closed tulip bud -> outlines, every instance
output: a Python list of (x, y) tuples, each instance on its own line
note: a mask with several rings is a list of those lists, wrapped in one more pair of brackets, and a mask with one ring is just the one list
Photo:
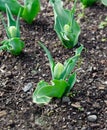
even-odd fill
[(17, 37), (17, 28), (14, 26), (10, 26), (9, 28), (8, 26), (8, 31), (10, 35), (11, 38)]
[(64, 27), (64, 32), (70, 32), (70, 26), (67, 24), (65, 24)]
[(63, 64), (62, 64), (58, 62), (55, 66), (54, 69), (54, 77), (55, 79), (59, 79), (61, 74), (62, 74), (62, 73), (64, 69), (64, 68)]
[(70, 41), (72, 38), (72, 34), (70, 26), (67, 24), (65, 24), (63, 30), (64, 28), (64, 30), (62, 34), (63, 39), (67, 41)]

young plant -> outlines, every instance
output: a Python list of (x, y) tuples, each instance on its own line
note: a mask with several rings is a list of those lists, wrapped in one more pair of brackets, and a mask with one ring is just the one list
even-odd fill
[(50, 0), (50, 2), (53, 8), (55, 21), (54, 28), (54, 29), (56, 32), (63, 45), (68, 48), (73, 48), (78, 42), (78, 38), (80, 34), (80, 30), (81, 32), (79, 25), (74, 18), (75, 9), (76, 7), (75, 8), (76, 4), (76, 0), (75, 0), (74, 7), (73, 6), (72, 10), (68, 10), (63, 8), (63, 2), (60, 0)]
[(20, 9), (21, 9), (20, 14), (20, 15), (23, 19), (29, 23), (32, 23), (33, 20), (37, 15), (40, 10), (40, 0), (24, 0), (24, 5), (20, 4), (17, 0), (0, 0), (0, 10), (5, 11), (6, 11), (6, 7), (5, 4), (7, 4), (8, 5), (10, 9), (13, 14), (18, 15)]
[(82, 4), (86, 7), (87, 7), (91, 6), (97, 2), (99, 0), (81, 0)]
[(71, 70), (72, 72), (80, 55), (82, 50), (83, 50), (83, 45), (81, 45), (77, 50), (76, 48), (75, 54), (76, 55), (71, 58), (67, 59), (64, 63), (65, 64), (61, 64), (59, 61), (56, 65), (48, 49), (41, 43), (39, 43), (42, 48), (43, 48), (47, 55), (49, 60), (51, 71), (52, 77), (51, 84), (48, 83), (42, 80), (38, 83), (36, 88), (33, 94), (33, 102), (39, 104), (46, 104), (50, 102), (50, 101), (53, 97), (60, 98), (64, 95), (66, 95), (69, 91), (70, 93), (70, 91), (74, 85), (76, 81), (76, 74), (75, 72), (71, 74)]
[(4, 40), (0, 43), (1, 44), (0, 49), (1, 50), (6, 50), (12, 54), (15, 55), (19, 55), (22, 51), (22, 50), (24, 47), (24, 42), (20, 39), (20, 35), (19, 22), (20, 11), (22, 10), (19, 10), (18, 16), (16, 22), (15, 19), (13, 17), (11, 12), (8, 6), (9, 5), (5, 5), (6, 7), (7, 21), (8, 21), (7, 26), (3, 19), (1, 15), (1, 18), (5, 28), (8, 39)]

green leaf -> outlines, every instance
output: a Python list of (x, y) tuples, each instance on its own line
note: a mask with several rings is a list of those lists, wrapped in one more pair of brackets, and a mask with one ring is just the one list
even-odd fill
[(69, 84), (66, 89), (65, 93), (69, 93), (70, 91), (73, 87), (76, 81), (76, 73), (75, 72), (69, 77), (68, 81), (68, 85)]
[[(63, 26), (69, 22), (70, 22), (70, 17), (69, 19), (70, 11), (66, 10), (64, 10), (63, 6), (63, 2), (60, 0), (50, 0), (50, 2), (53, 8), (55, 16), (53, 17), (58, 18), (58, 22), (60, 23), (61, 21), (61, 26)], [(68, 14), (69, 12), (69, 16)], [(55, 22), (57, 22), (56, 20)], [(68, 22), (68, 20), (69, 20), (69, 21)]]
[(43, 48), (46, 53), (47, 54), (50, 65), (52, 77), (53, 80), (54, 78), (54, 68), (55, 64), (53, 59), (51, 55), (49, 50), (40, 42), (39, 41), (39, 45)]
[(84, 48), (84, 47), (81, 43), (80, 47), (77, 48), (75, 52), (75, 55), (80, 55), (82, 51)]
[(24, 42), (22, 41), (18, 38), (12, 38), (8, 40), (8, 45), (6, 42), (7, 46), (7, 50), (12, 54), (15, 55), (19, 55), (22, 51), (24, 47)]
[[(60, 0), (50, 0), (50, 2), (52, 6), (54, 11), (54, 15), (55, 21), (54, 28), (59, 38), (62, 42), (63, 45), (68, 48), (72, 48), (73, 47), (77, 44), (79, 35), (81, 30), (80, 29), (80, 28), (77, 22), (75, 21), (74, 16), (76, 1), (76, 0), (75, 1), (75, 2), (74, 6), (72, 10), (67, 10), (63, 8), (63, 2)], [(66, 25), (67, 26), (69, 26), (69, 29), (67, 30), (65, 30)]]
[(107, 6), (107, 0), (101, 0), (102, 4), (105, 4), (103, 5)]
[(13, 14), (18, 15), (20, 9), (21, 7), (21, 13), (23, 10), (23, 6), (17, 1), (19, 0), (0, 0), (0, 10), (5, 11), (6, 11), (6, 7), (5, 4), (7, 4), (8, 5), (10, 9)]
[(8, 27), (12, 26), (16, 26), (16, 22), (15, 19), (14, 19), (9, 7), (7, 6), (9, 5), (5, 4), (6, 8), (7, 19), (8, 23)]
[(1, 47), (0, 45), (0, 51), (8, 49), (7, 48), (7, 46), (6, 45), (2, 45)]
[(21, 39), (20, 41), (20, 38), (16, 38), (15, 36), (15, 38), (7, 39), (8, 40), (3, 40), (0, 44), (2, 44), (2, 46), (0, 46), (0, 50), (6, 50), (12, 54), (15, 55), (19, 55), (22, 51), (24, 47), (25, 44), (24, 43)]
[(77, 55), (73, 57), (68, 59), (68, 60), (65, 61), (64, 65), (64, 69), (60, 77), (60, 79), (62, 79), (66, 80), (66, 79), (72, 71), (73, 70), (75, 66), (79, 56)]
[[(62, 80), (52, 80), (52, 85), (46, 85), (45, 81), (44, 83), (43, 81), (42, 84), (42, 85), (38, 87), (37, 85), (37, 90), (36, 88), (33, 94), (33, 102), (37, 103), (38, 104), (46, 104), (50, 102), (48, 101), (52, 100), (50, 99), (54, 97), (61, 98), (62, 97), (65, 91), (67, 86), (68, 86), (68, 83), (66, 81)], [(44, 85), (43, 87), (43, 82), (44, 84)]]
[(78, 48), (77, 48), (75, 52), (75, 56), (72, 57), (68, 59), (64, 62), (64, 69), (60, 77), (60, 79), (62, 79), (66, 80), (66, 79), (74, 68), (79, 57), (83, 49), (83, 45), (82, 45)]
[(51, 81), (52, 83), (52, 85), (46, 86), (41, 88), (38, 92), (39, 96), (41, 96), (45, 94), (46, 96), (53, 97), (61, 98), (62, 97), (65, 90), (68, 85), (68, 83), (64, 80), (57, 80), (55, 79)]
[(51, 101), (52, 97), (49, 97), (44, 95), (40, 97), (36, 96), (33, 94), (33, 102), (39, 105), (43, 104), (47, 104)]
[(28, 23), (32, 23), (33, 19), (36, 17), (40, 10), (40, 0), (24, 0), (24, 9), (22, 15), (22, 16)]
[(99, 0), (81, 0), (82, 4), (86, 7), (91, 6), (97, 2)]
[(41, 87), (49, 86), (49, 84), (43, 80), (42, 80), (37, 84), (36, 91), (33, 93), (36, 95), (38, 93), (39, 89), (43, 88)]
[(41, 81), (38, 83), (36, 88), (33, 94), (33, 102), (39, 104), (45, 104), (49, 103), (52, 98), (44, 95), (43, 96), (39, 96), (38, 93), (39, 90), (43, 87), (49, 86), (50, 85), (46, 82), (42, 80), (43, 81)]
[[(19, 19), (21, 10), (20, 9), (17, 17), (17, 18), (16, 22), (15, 19), (14, 19), (9, 7), (8, 6), (6, 3), (5, 7), (6, 5), (6, 11), (8, 24), (6, 28), (6, 25), (4, 25), (6, 30), (7, 35), (10, 39), (11, 38), (13, 37), (13, 33), (14, 33), (14, 36), (15, 34), (14, 38), (15, 37), (20, 37), (20, 33), (19, 24)], [(14, 31), (15, 29), (11, 30), (13, 29), (10, 29), (11, 27), (14, 28), (12, 27), (16, 28), (16, 31), (14, 32)], [(5, 24), (4, 21), (3, 23)], [(12, 32), (12, 31), (13, 31), (13, 32)]]

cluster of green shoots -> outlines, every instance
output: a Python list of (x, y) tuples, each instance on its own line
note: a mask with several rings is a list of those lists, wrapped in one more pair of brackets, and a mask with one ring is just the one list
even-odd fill
[[(76, 74), (73, 70), (79, 58), (84, 47), (81, 45), (76, 49), (75, 54), (74, 56), (65, 60), (64, 64), (60, 63), (61, 62), (55, 63), (48, 49), (40, 42), (39, 41), (39, 45), (43, 48), (47, 55), (49, 60), (51, 71), (52, 77), (51, 84), (48, 83), (43, 80), (42, 80), (38, 83), (36, 88), (33, 94), (33, 102), (37, 103), (38, 104), (46, 104), (50, 102), (52, 98), (60, 98), (70, 92), (70, 91), (73, 87), (76, 81)], [(6, 50), (12, 54), (15, 55), (19, 55), (22, 51), (24, 47), (24, 43), (21, 39), (20, 35), (19, 18), (21, 17), (30, 24), (37, 15), (40, 10), (40, 1), (38, 0), (24, 0), (24, 5), (22, 5), (16, 0), (0, 0), (0, 10), (6, 11), (7, 17), (7, 25), (5, 22), (2, 18), (1, 14), (1, 18), (5, 28), (7, 36), (7, 39), (6, 39), (1, 42), (0, 50)], [(54, 28), (57, 34), (63, 45), (67, 48), (72, 48), (78, 44), (78, 39), (81, 31), (79, 25), (75, 19), (74, 16), (76, 5), (77, 0), (75, 0), (74, 7), (70, 10), (64, 9), (62, 0), (50, 0), (50, 2), (53, 8), (55, 21)], [(17, 20), (15, 21), (12, 14), (18, 15), (17, 16)]]
[[(83, 49), (83, 45), (80, 45), (80, 47), (76, 49), (75, 54), (74, 56), (68, 59), (63, 63), (65, 64), (59, 63), (61, 62), (55, 63), (54, 61), (49, 50), (41, 43), (39, 41), (40, 46), (43, 48), (47, 55), (49, 60), (52, 77), (51, 83), (50, 84), (46, 82), (43, 80), (39, 81), (35, 90), (33, 94), (33, 102), (39, 104), (48, 104), (51, 100), (53, 98), (62, 98), (62, 96), (67, 95), (73, 87), (76, 81), (76, 72), (73, 72), (73, 70)], [(77, 45), (80, 32), (81, 31), (79, 25), (74, 18), (74, 16), (76, 5), (76, 0), (75, 0), (74, 7), (73, 6), (72, 10), (68, 10), (64, 9), (63, 4), (64, 3), (60, 0), (50, 0), (50, 2), (53, 8), (54, 14), (54, 19), (55, 23), (54, 25), (54, 29), (56, 32), (63, 45), (67, 48), (72, 48)], [(72, 75), (71, 73), (72, 71)]]

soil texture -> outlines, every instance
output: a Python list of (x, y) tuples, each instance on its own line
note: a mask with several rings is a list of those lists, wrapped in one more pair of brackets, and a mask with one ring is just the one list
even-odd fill
[[(39, 41), (43, 42), (50, 51), (55, 61), (63, 63), (67, 59), (74, 55), (74, 49), (68, 49), (64, 48), (58, 38), (53, 28), (54, 24), (54, 17), (52, 8), (47, 0), (41, 2), (42, 7), (41, 11), (36, 19), (29, 26), (24, 20), (20, 20), (21, 37), (25, 42), (25, 48), (20, 56), (14, 56), (4, 51), (0, 53), (0, 130), (107, 130), (107, 27), (107, 23), (100, 27), (102, 21), (104, 21), (107, 16), (107, 7), (100, 4), (97, 4), (84, 10), (84, 16), (80, 17), (82, 11), (81, 4), (77, 2), (77, 10), (75, 16), (79, 23), (81, 27), (81, 34), (79, 38), (79, 43), (83, 44), (85, 48), (74, 70), (77, 72), (77, 81), (72, 90), (70, 94), (66, 98), (66, 96), (61, 99), (53, 99), (48, 105), (44, 106), (39, 106), (32, 102), (32, 95), (35, 88), (37, 84), (40, 80), (44, 80), (50, 83), (51, 77), (49, 63), (45, 53), (38, 44), (38, 40)], [(0, 20), (0, 42), (6, 37), (6, 34), (2, 23)], [(74, 3), (66, 1), (64, 6), (70, 9)], [(30, 86), (28, 90), (24, 90), (26, 86)]]

